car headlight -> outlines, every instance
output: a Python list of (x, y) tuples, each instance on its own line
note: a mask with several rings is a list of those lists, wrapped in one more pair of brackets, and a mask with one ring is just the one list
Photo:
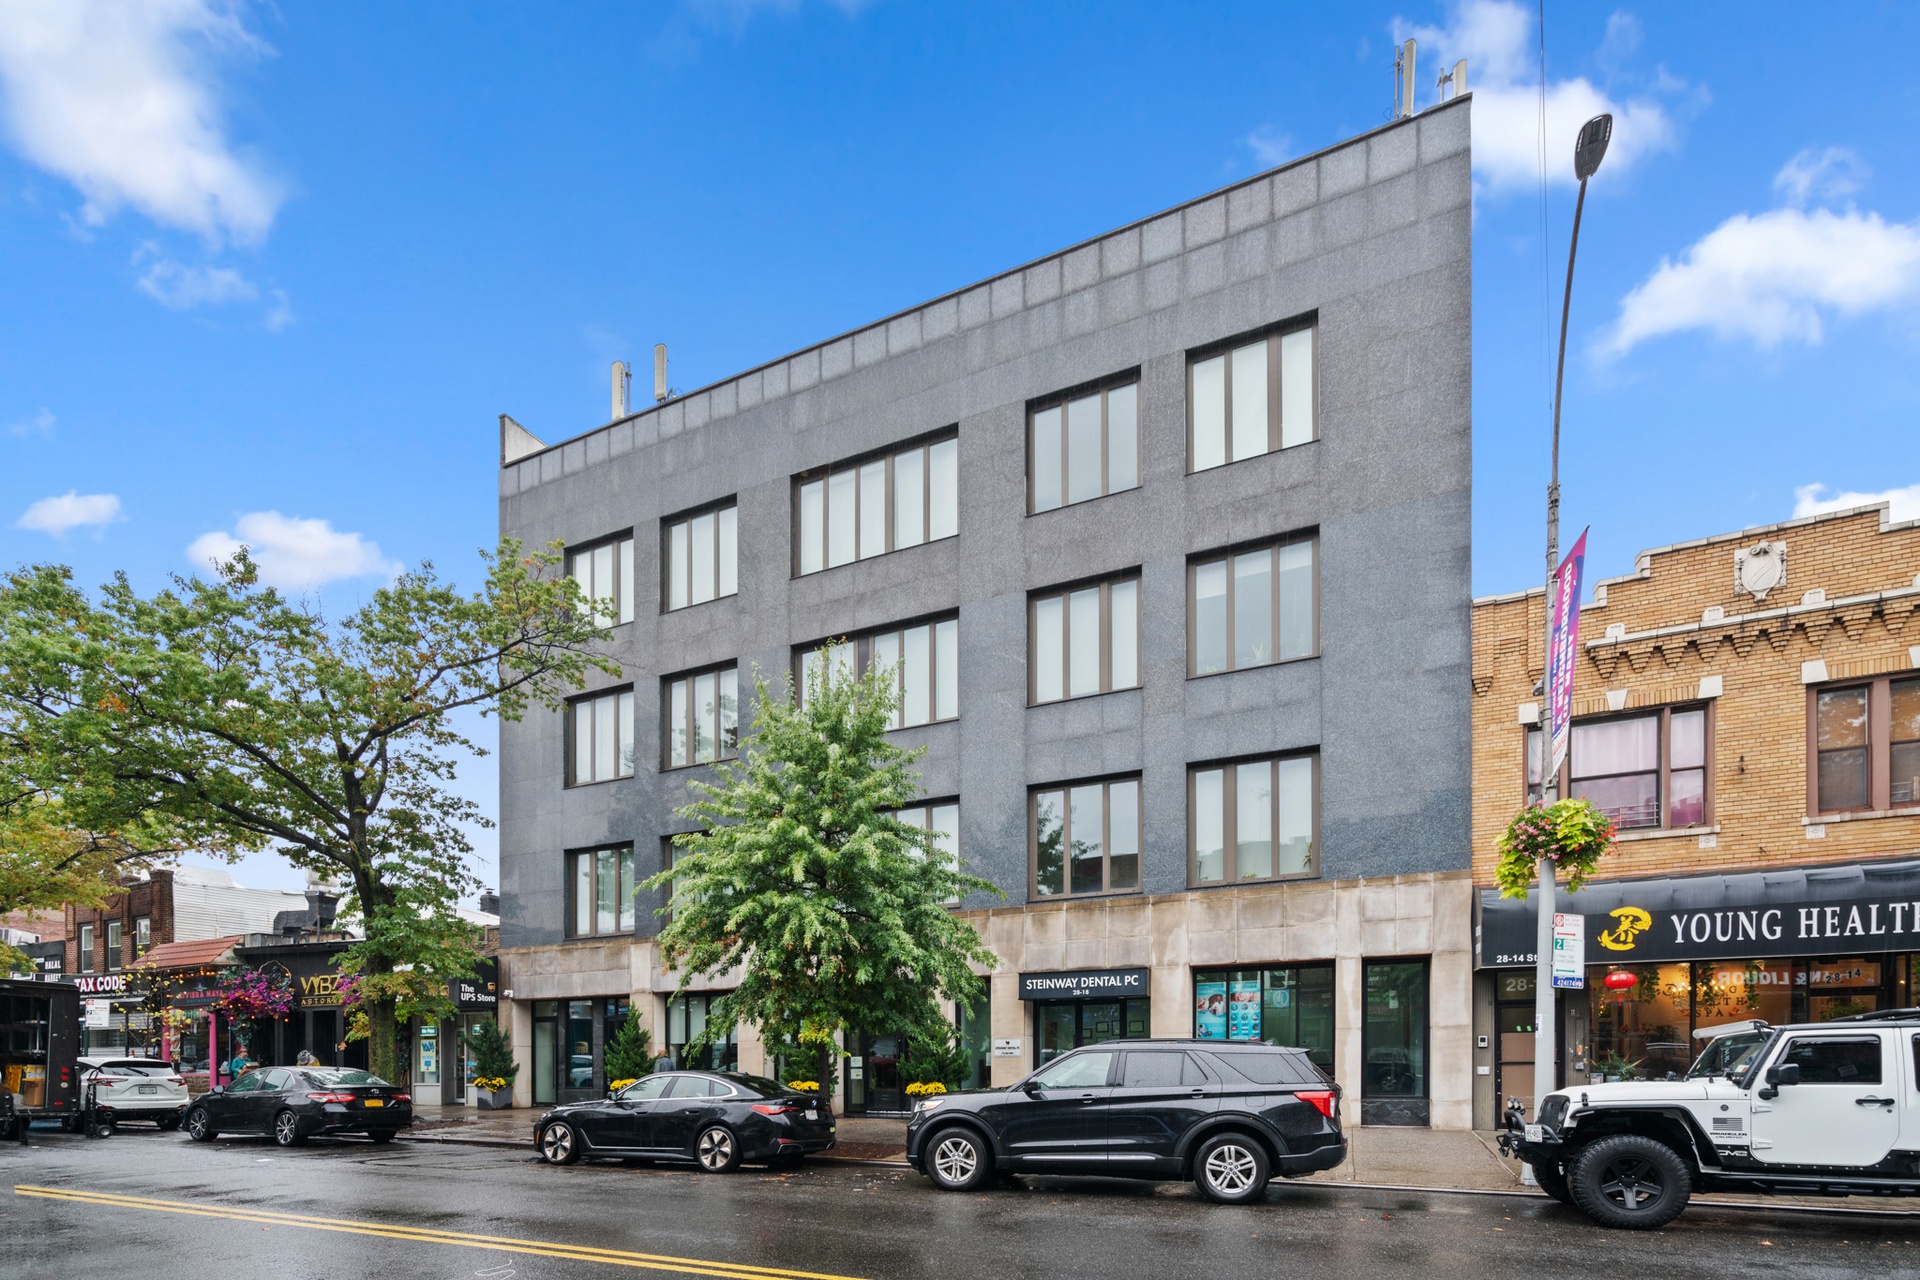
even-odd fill
[(929, 1111), (941, 1105), (944, 1100), (938, 1097), (916, 1101), (914, 1109), (917, 1112)]

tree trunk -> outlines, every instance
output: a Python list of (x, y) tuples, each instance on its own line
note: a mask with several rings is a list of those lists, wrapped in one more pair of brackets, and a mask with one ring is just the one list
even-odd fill
[(834, 1053), (831, 1043), (821, 1045), (819, 1053), (817, 1081), (821, 1097), (829, 1115), (832, 1115)]
[(375, 1075), (396, 1085), (402, 1081), (398, 1051), (395, 1007), (392, 1001), (370, 1002), (361, 1005), (368, 1020), (369, 1070)]

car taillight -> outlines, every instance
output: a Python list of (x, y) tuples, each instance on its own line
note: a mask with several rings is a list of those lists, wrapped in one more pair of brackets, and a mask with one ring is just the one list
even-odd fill
[(182, 1085), (185, 1083), (183, 1077), (176, 1075), (165, 1076), (165, 1082), (174, 1085)]
[(802, 1110), (801, 1106), (790, 1104), (766, 1104), (753, 1104), (751, 1109), (756, 1112), (767, 1115), (795, 1114)]
[(389, 1096), (390, 1100), (396, 1102), (411, 1102), (410, 1094), (406, 1093), (396, 1093)]
[(1310, 1104), (1324, 1116), (1329, 1119), (1333, 1118), (1336, 1094), (1333, 1090), (1301, 1090), (1296, 1093), (1295, 1097)]
[(312, 1101), (323, 1103), (333, 1103), (346, 1104), (354, 1101), (356, 1095), (349, 1093), (312, 1093), (307, 1096)]

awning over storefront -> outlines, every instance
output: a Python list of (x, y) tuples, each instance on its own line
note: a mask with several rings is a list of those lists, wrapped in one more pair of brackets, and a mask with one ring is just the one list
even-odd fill
[[(1577, 894), (1556, 893), (1556, 910), (1585, 915), (1587, 963), (1596, 964), (1920, 950), (1920, 859), (1893, 862), (1591, 883)], [(1534, 965), (1536, 934), (1535, 899), (1503, 899), (1495, 889), (1480, 890), (1477, 925), (1479, 965), (1488, 968)]]

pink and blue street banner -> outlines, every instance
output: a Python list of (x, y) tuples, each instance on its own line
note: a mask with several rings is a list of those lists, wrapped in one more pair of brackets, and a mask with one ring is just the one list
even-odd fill
[(1577, 655), (1580, 604), (1587, 529), (1583, 531), (1555, 572), (1548, 659), (1547, 686), (1551, 748), (1550, 761), (1543, 777), (1555, 777), (1567, 755), (1574, 677)]

